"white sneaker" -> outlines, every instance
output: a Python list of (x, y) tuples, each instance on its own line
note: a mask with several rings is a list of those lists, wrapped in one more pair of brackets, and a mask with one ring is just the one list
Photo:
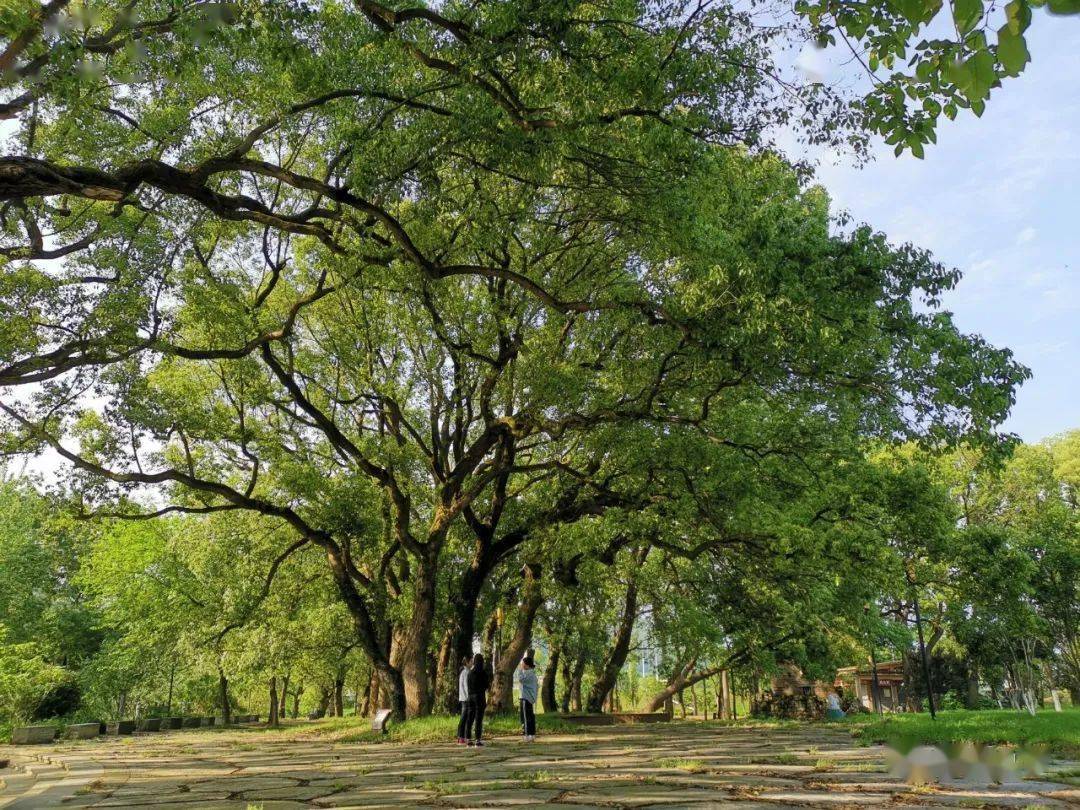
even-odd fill
[(525, 740), (528, 742), (532, 742), (536, 740), (535, 735), (526, 735)]

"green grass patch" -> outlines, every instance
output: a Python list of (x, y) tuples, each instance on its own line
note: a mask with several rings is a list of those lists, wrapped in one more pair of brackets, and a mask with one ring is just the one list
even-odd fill
[(925, 744), (942, 745), (967, 742), (978, 744), (1006, 744), (1028, 749), (1041, 749), (1055, 755), (1070, 758), (1080, 758), (1080, 708), (1060, 712), (1040, 711), (1035, 716), (1011, 710), (952, 710), (939, 712), (936, 721), (927, 713), (895, 714), (880, 718), (864, 715), (846, 719), (853, 736), (865, 741), (887, 744), (905, 752), (916, 746)]
[(663, 758), (656, 761), (656, 766), (663, 768), (668, 768), (680, 770), (692, 773), (704, 773), (707, 769), (703, 761), (683, 758)]
[(534, 788), (543, 783), (551, 780), (551, 774), (545, 770), (517, 770), (509, 773), (508, 778), (517, 782), (519, 787), (523, 789), (529, 789)]
[[(373, 742), (418, 743), (447, 742), (455, 740), (458, 716), (436, 715), (411, 719), (402, 724), (391, 724), (386, 735), (371, 731), (370, 720), (358, 717), (330, 718), (294, 726), (284, 726), (278, 730), (267, 729), (266, 733), (300, 738), (313, 736), (328, 738), (337, 742)], [(517, 736), (521, 734), (520, 721), (517, 714), (499, 714), (486, 717), (484, 724), (485, 737)], [(538, 714), (536, 718), (538, 734), (579, 734), (588, 730), (584, 726), (567, 721), (555, 715)]]

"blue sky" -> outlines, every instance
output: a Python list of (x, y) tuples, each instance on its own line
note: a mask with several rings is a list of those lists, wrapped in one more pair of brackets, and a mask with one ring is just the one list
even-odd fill
[(875, 147), (876, 160), (859, 170), (842, 156), (821, 155), (818, 178), (834, 199), (834, 206), (886, 233), (895, 242), (911, 242), (931, 250), (940, 261), (960, 269), (965, 277), (943, 302), (954, 314), (960, 328), (1012, 349), (1019, 361), (1031, 368), (1034, 376), (1022, 387), (1006, 429), (1031, 442), (1080, 425), (1080, 87), (1080, 18), (1037, 15), (1028, 36), (1033, 61), (1021, 77), (1007, 81), (994, 91), (981, 120), (966, 111), (953, 122), (942, 119), (936, 146), (928, 147), (925, 160), (893, 156), (891, 147)]

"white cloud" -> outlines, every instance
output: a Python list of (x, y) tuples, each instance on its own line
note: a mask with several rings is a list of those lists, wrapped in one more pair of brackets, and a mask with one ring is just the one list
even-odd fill
[(1034, 227), (1028, 226), (1021, 230), (1017, 236), (1017, 245), (1022, 245), (1032, 241), (1036, 237), (1037, 231)]

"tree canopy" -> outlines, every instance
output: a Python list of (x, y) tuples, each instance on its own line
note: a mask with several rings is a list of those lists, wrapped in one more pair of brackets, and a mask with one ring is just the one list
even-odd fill
[[(565, 670), (566, 701), (597, 711), (614, 693), (643, 613), (683, 680), (738, 664), (756, 672), (781, 660), (826, 672), (874, 602), (906, 620), (907, 601), (931, 586), (953, 532), (951, 502), (926, 465), (886, 460), (899, 443), (909, 454), (966, 450), (994, 465), (1016, 441), (998, 430), (1028, 372), (1005, 350), (959, 330), (939, 301), (960, 277), (920, 249), (832, 216), (827, 194), (771, 147), (782, 126), (815, 143), (863, 145), (862, 112), (826, 88), (778, 80), (771, 38), (751, 9), (702, 5), (497, 3), (394, 8), (365, 0), (354, 3), (48, 3), (4, 16), (9, 156), (1, 158), (0, 405), (4, 454), (45, 456), (63, 471), (63, 493), (45, 496), (81, 530), (79, 577), (59, 579), (94, 605), (97, 657), (79, 671), (86, 691), (111, 683), (117, 714), (133, 699), (160, 707), (163, 685), (228, 713), (239, 689), (269, 688), (274, 714), (319, 672), (318, 711), (341, 710), (347, 675), (363, 674), (365, 702), (415, 717), (455, 701), (456, 662), (479, 646), (495, 661), (493, 703), (508, 703), (512, 667), (537, 636)], [(56, 576), (46, 542), (27, 527), (13, 556), (43, 579)], [(23, 644), (26, 629), (15, 616), (5, 644)]]

